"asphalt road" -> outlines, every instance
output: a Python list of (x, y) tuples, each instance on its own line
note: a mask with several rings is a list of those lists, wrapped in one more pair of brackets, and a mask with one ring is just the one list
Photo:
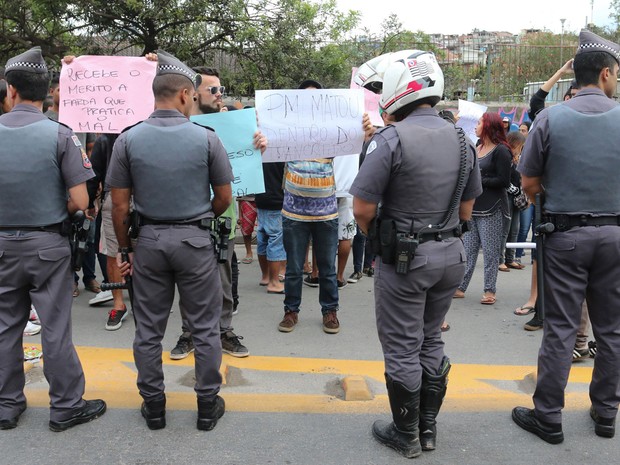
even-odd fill
[[(367, 464), (406, 463), (406, 459), (374, 441), (369, 430), (373, 420), (390, 417), (382, 374), (382, 355), (374, 324), (372, 278), (366, 278), (341, 290), (340, 335), (328, 335), (322, 332), (317, 290), (305, 287), (299, 325), (291, 334), (279, 333), (276, 328), (282, 314), (282, 296), (268, 294), (258, 285), (259, 271), (256, 261), (250, 265), (240, 264), (240, 308), (232, 323), (252, 354), (245, 360), (226, 356), (227, 382), (221, 392), (227, 403), (227, 413), (211, 433), (196, 430), (192, 376), (193, 356), (180, 362), (171, 362), (164, 352), (168, 407), (166, 430), (148, 431), (138, 411), (139, 403), (131, 354), (133, 323), (129, 317), (121, 329), (112, 333), (104, 330), (108, 306), (88, 307), (88, 300), (94, 295), (84, 291), (74, 300), (74, 340), (86, 371), (87, 397), (101, 396), (109, 403), (108, 413), (96, 421), (59, 434), (48, 431), (47, 388), (39, 365), (30, 370), (27, 394), (30, 406), (14, 430), (0, 431), (0, 464), (194, 464)], [(445, 333), (446, 351), (453, 363), (448, 394), (439, 418), (438, 450), (421, 455), (417, 462), (431, 464), (544, 464), (549, 465), (618, 463), (620, 456), (617, 440), (596, 437), (588, 413), (587, 383), (591, 374), (592, 360), (579, 362), (571, 373), (564, 416), (565, 443), (553, 446), (517, 428), (509, 417), (513, 405), (531, 406), (537, 352), (543, 332), (526, 332), (521, 327), (528, 317), (516, 317), (511, 311), (528, 298), (531, 268), (499, 274), (497, 302), (494, 306), (482, 306), (481, 259), (465, 299), (455, 300), (447, 319), (453, 329)], [(374, 397), (369, 401), (344, 401), (341, 380), (350, 374), (362, 375)], [(164, 341), (164, 350), (172, 349), (180, 333), (180, 314), (175, 306)], [(38, 344), (39, 336), (27, 338), (24, 344)]]

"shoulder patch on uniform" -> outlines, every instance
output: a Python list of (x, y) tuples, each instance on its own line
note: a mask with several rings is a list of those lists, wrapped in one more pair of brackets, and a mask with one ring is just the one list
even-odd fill
[(367, 155), (372, 153), (377, 147), (377, 142), (373, 140), (372, 140), (369, 145), (366, 151), (366, 153)]
[(91, 162), (86, 153), (84, 150), (81, 150), (82, 161), (84, 168), (89, 169), (93, 168)]
[(71, 138), (73, 141), (75, 146), (79, 148), (80, 147), (82, 147), (81, 143), (78, 137), (75, 134), (71, 136)]

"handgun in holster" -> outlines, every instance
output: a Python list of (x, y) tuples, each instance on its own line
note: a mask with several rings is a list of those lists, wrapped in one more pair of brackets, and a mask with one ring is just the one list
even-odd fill
[(91, 222), (82, 211), (77, 211), (71, 219), (71, 228), (69, 238), (72, 256), (72, 267), (74, 271), (78, 271), (81, 269), (84, 255), (88, 250), (88, 239)]
[(232, 222), (230, 217), (213, 219), (214, 225), (211, 232), (214, 238), (215, 250), (218, 263), (225, 263), (228, 259), (228, 247), (229, 237), (232, 230)]
[(133, 210), (129, 215), (129, 220), (130, 226), (128, 231), (128, 235), (131, 240), (135, 240), (138, 238), (141, 226), (140, 221), (140, 216), (136, 210)]
[(394, 220), (382, 219), (379, 225), (379, 233), (380, 255), (384, 264), (394, 264), (396, 249), (396, 226)]

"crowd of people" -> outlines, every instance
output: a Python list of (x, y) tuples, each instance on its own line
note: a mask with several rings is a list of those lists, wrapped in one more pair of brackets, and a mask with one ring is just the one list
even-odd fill
[[(620, 212), (616, 197), (592, 207), (600, 191), (569, 191), (556, 179), (558, 171), (580, 185), (576, 176), (605, 168), (607, 159), (582, 164), (583, 173), (575, 173), (548, 156), (560, 157), (553, 142), (572, 154), (570, 135), (557, 129), (555, 117), (574, 129), (575, 113), (607, 115), (602, 128), (611, 127), (617, 104), (599, 100), (615, 93), (620, 47), (585, 31), (578, 51), (532, 98), (528, 121), (512, 132), (510, 120), (490, 111), (483, 114), (475, 129), (475, 147), (454, 124), (458, 117), (435, 109), (443, 94), (443, 74), (432, 52), (404, 51), (370, 60), (358, 74), (365, 87), (382, 80), (381, 111), (386, 128), (376, 129), (366, 113), (361, 122), (364, 138), (356, 180), (342, 192), (336, 182), (338, 166), (331, 157), (263, 164), (265, 192), (234, 201), (231, 186), (234, 177), (226, 150), (214, 130), (189, 122), (189, 116), (235, 110), (223, 104), (224, 89), (217, 71), (206, 67), (191, 68), (164, 51), (145, 57), (158, 63), (153, 86), (155, 109), (148, 119), (117, 134), (75, 134), (58, 121), (59, 82), (48, 84), (49, 73), (38, 47), (8, 60), (0, 90), (3, 114), (0, 123), (7, 163), (0, 177), (0, 266), (2, 285), (0, 345), (7, 355), (0, 364), (0, 429), (14, 428), (26, 407), (21, 349), (15, 343), (25, 334), (41, 333), (51, 403), (50, 430), (61, 431), (101, 416), (107, 407), (103, 400), (83, 400), (84, 376), (70, 334), (70, 302), (81, 290), (60, 225), (68, 215), (82, 210), (93, 224), (82, 271), (84, 289), (94, 293), (89, 305), (112, 303), (104, 329), (117, 331), (132, 310), (136, 327), (133, 347), (142, 404), (141, 412), (150, 430), (166, 427), (162, 340), (177, 287), (182, 320), (181, 335), (168, 356), (175, 361), (195, 353), (197, 429), (212, 430), (225, 412), (219, 369), (222, 353), (244, 358), (251, 354), (231, 325), (239, 303), (238, 267), (254, 261), (253, 231), (261, 274), (257, 280), (267, 293), (283, 296), (283, 314), (276, 330), (290, 334), (299, 323), (303, 285), (318, 287), (324, 333), (339, 334), (339, 291), (365, 277), (374, 277), (377, 328), (385, 359), (385, 375), (393, 422), (374, 422), (373, 435), (408, 458), (436, 448), (436, 418), (446, 392), (450, 365), (440, 333), (450, 328), (445, 319), (453, 298), (465, 298), (481, 248), (484, 262), (481, 306), (498, 304), (497, 273), (525, 270), (524, 250), (506, 246), (534, 237), (532, 196), (547, 187), (546, 213), (557, 230), (548, 240), (549, 271), (561, 269), (575, 295), (557, 292), (563, 281), (545, 270), (547, 311), (541, 311), (534, 263), (529, 297), (514, 315), (534, 315), (525, 330), (545, 329), (534, 409), (516, 408), (512, 417), (519, 426), (554, 444), (563, 441), (560, 412), (569, 363), (596, 354), (591, 413), (598, 436), (612, 437), (618, 404), (617, 323), (601, 309), (613, 300), (587, 279), (589, 270), (608, 283), (610, 266), (591, 265), (586, 256), (579, 256), (580, 269), (567, 270), (575, 244), (571, 231), (604, 263), (618, 251), (606, 239)], [(546, 94), (574, 64), (576, 79), (559, 110), (543, 110)], [(96, 259), (105, 283), (126, 281), (129, 303), (120, 289), (103, 290), (96, 276)], [(245, 254), (238, 261), (234, 246), (237, 223), (243, 238)], [(270, 143), (259, 130), (253, 136), (254, 147), (264, 153)], [(321, 90), (321, 82), (309, 78), (298, 85), (300, 90)], [(29, 194), (19, 187), (24, 172), (35, 189)], [(589, 310), (597, 342), (588, 341)], [(598, 135), (594, 120), (577, 119)], [(344, 275), (352, 249), (353, 273)], [(411, 78), (424, 73), (425, 85)], [(34, 128), (27, 145), (21, 137)], [(25, 172), (16, 154), (27, 159)], [(218, 233), (218, 257), (212, 235)], [(16, 209), (18, 195), (24, 205)]]

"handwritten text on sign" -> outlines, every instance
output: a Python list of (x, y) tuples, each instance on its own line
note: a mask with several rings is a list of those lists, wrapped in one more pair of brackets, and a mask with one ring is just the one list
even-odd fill
[(253, 136), (257, 129), (256, 112), (253, 108), (242, 110), (191, 116), (191, 120), (199, 124), (210, 127), (215, 130), (226, 150), (233, 170), (234, 178), (232, 186), (234, 196), (242, 196), (261, 193), (265, 192), (261, 153), (253, 145)]
[(363, 142), (362, 118), (364, 111), (364, 98), (361, 90), (335, 90), (268, 90), (256, 92), (256, 109), (259, 116), (260, 129), (269, 141), (269, 146), (263, 156), (263, 162), (272, 162), (319, 158), (328, 158), (360, 152)]
[(147, 118), (154, 109), (154, 99), (151, 86), (155, 75), (156, 63), (140, 57), (83, 56), (75, 58), (69, 65), (63, 63), (60, 78), (59, 121), (71, 127), (76, 132), (120, 133), (123, 129)]

